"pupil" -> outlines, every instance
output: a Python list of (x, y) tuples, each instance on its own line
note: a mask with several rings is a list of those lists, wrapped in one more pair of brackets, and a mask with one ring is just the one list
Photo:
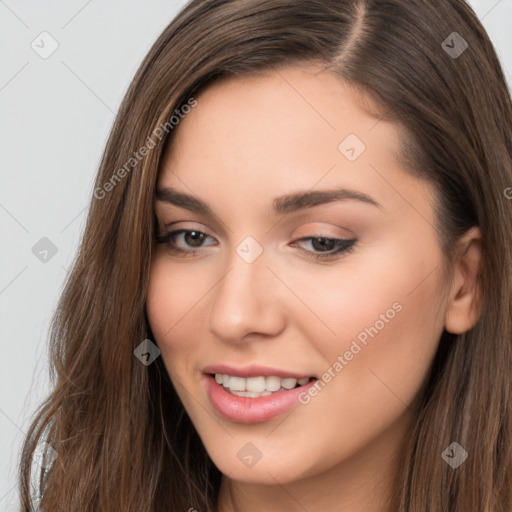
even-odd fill
[[(317, 238), (312, 240), (312, 244), (315, 249), (318, 249), (322, 250), (323, 249), (328, 251), (333, 249), (335, 244), (335, 241), (331, 239), (325, 238)], [(320, 244), (315, 244), (318, 240)]]
[(196, 247), (200, 247), (203, 239), (203, 234), (195, 231), (191, 231), (191, 232), (185, 234), (186, 239), (188, 244)]

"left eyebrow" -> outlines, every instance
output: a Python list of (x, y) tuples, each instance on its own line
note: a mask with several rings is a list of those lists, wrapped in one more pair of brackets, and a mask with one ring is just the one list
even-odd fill
[[(370, 196), (361, 192), (344, 188), (339, 188), (330, 190), (304, 191), (278, 197), (273, 200), (273, 209), (276, 214), (284, 214), (306, 209), (338, 201), (347, 200), (355, 200), (382, 209), (382, 206)], [(171, 204), (206, 216), (215, 217), (211, 208), (203, 201), (191, 195), (177, 191), (178, 190), (168, 187), (157, 189), (156, 198), (159, 201)]]
[(305, 191), (279, 197), (274, 200), (273, 207), (276, 212), (283, 214), (314, 207), (324, 204), (345, 200), (354, 200), (374, 206), (382, 210), (382, 206), (370, 196), (361, 192), (344, 188), (337, 188), (329, 190)]

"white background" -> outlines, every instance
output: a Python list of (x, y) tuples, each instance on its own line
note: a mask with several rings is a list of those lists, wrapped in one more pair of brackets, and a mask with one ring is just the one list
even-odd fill
[[(91, 197), (93, 180), (117, 108), (136, 69), (153, 42), (184, 2), (177, 0), (81, 0), (55, 1), (0, 0), (0, 153), (1, 157), (0, 224), (0, 512), (17, 512), (16, 466), (23, 437), (32, 413), (49, 391), (46, 346), (49, 322), (61, 291), (64, 278), (74, 256), (86, 218), (86, 208)], [(512, 84), (512, 0), (472, 0), (471, 4), (483, 22), (501, 57), (508, 79)], [(43, 59), (30, 47), (42, 31), (48, 31), (60, 46), (49, 58)], [(43, 237), (47, 237), (57, 246), (57, 253), (44, 264), (32, 252), (32, 247)]]

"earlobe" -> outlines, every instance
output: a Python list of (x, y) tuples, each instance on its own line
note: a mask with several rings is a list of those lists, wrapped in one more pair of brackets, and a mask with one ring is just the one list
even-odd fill
[(461, 238), (458, 254), (453, 266), (453, 282), (446, 311), (445, 328), (448, 332), (455, 334), (461, 334), (471, 329), (477, 322), (480, 314), (481, 304), (480, 270), (482, 263), (482, 255), (481, 232), (478, 227), (472, 227)]

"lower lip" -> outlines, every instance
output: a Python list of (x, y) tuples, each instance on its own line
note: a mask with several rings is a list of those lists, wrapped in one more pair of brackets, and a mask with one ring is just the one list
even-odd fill
[(246, 424), (266, 422), (280, 415), (299, 404), (298, 396), (302, 393), (306, 392), (316, 381), (312, 381), (305, 385), (290, 390), (274, 392), (270, 395), (254, 398), (239, 396), (231, 394), (210, 375), (205, 375), (207, 392), (209, 399), (221, 417), (233, 422)]

